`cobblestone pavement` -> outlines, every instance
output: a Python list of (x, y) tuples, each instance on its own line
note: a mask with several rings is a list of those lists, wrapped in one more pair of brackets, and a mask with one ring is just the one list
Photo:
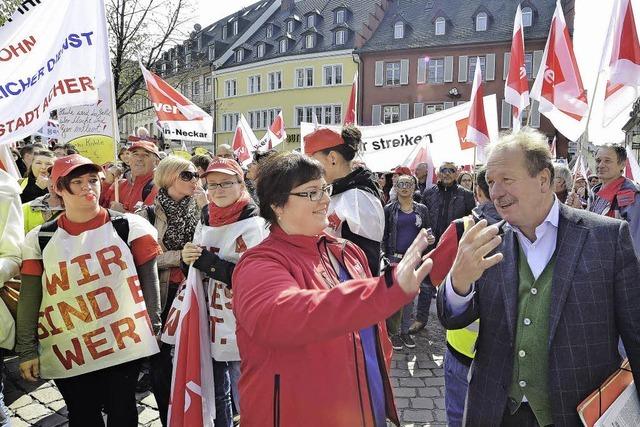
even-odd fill
[[(395, 353), (392, 361), (391, 378), (398, 410), (403, 426), (411, 427), (441, 426), (446, 424), (444, 405), (444, 375), (442, 367), (445, 347), (443, 331), (432, 310), (429, 326), (415, 337), (417, 344), (415, 349), (405, 349)], [(5, 402), (12, 412), (12, 427), (20, 427), (33, 425), (50, 427), (67, 426), (67, 412), (63, 399), (52, 381), (43, 381), (36, 383), (27, 383), (19, 378), (17, 359), (9, 356), (6, 360), (7, 368), (7, 377), (5, 381)], [(139, 426), (160, 426), (156, 402), (152, 393), (146, 392), (138, 395)]]

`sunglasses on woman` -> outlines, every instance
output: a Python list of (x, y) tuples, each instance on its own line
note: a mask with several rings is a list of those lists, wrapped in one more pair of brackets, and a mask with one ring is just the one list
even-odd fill
[(184, 181), (188, 182), (194, 179), (195, 178), (199, 178), (199, 173), (190, 171), (186, 170), (188, 171), (183, 171), (179, 173), (179, 178)]
[(331, 196), (333, 188), (333, 185), (325, 185), (319, 189), (303, 192), (287, 193), (290, 195), (294, 195), (300, 197), (305, 197), (312, 201), (319, 201), (323, 198), (324, 194)]

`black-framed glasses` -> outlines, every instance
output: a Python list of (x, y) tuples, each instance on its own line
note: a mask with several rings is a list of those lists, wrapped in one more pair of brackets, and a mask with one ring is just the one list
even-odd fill
[(452, 174), (456, 172), (457, 171), (453, 168), (440, 168), (440, 172), (443, 173), (450, 173)]
[(396, 182), (396, 187), (399, 189), (409, 189), (414, 187), (415, 186), (413, 182), (407, 181)]
[(312, 201), (320, 201), (324, 195), (330, 196), (332, 195), (333, 187), (332, 185), (325, 185), (319, 189), (302, 192), (292, 192), (287, 194), (294, 195), (300, 197), (305, 197)]
[(191, 171), (187, 170), (188, 171), (183, 171), (179, 173), (179, 178), (183, 181), (189, 182), (195, 178), (199, 178), (199, 174), (196, 172)]
[(226, 182), (216, 183), (208, 183), (207, 185), (207, 189), (210, 190), (217, 190), (218, 188), (227, 189), (231, 187), (235, 184), (241, 183), (238, 181), (224, 181)]

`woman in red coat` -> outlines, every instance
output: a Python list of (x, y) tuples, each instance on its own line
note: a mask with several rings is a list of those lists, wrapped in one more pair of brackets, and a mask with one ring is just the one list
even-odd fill
[(399, 426), (388, 375), (391, 347), (386, 333), (384, 320), (414, 298), (422, 280), (431, 269), (431, 261), (421, 261), (421, 254), (428, 245), (426, 233), (421, 232), (395, 269), (386, 271), (380, 278), (372, 278), (364, 252), (353, 243), (324, 234), (331, 189), (324, 180), (322, 165), (299, 153), (273, 155), (260, 166), (257, 184), (261, 215), (271, 224), (269, 237), (243, 255), (234, 272), (234, 310), (237, 320), (237, 339), (242, 361), (240, 391), (243, 408), (242, 427), (266, 426), (375, 427), (386, 426), (387, 419)]

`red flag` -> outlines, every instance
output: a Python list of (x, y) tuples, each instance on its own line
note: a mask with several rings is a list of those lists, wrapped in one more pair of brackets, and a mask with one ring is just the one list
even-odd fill
[(269, 149), (270, 149), (278, 145), (287, 139), (287, 134), (285, 129), (285, 125), (283, 117), (282, 111), (280, 111), (269, 128), (268, 132), (269, 138)]
[(233, 141), (232, 148), (239, 162), (242, 166), (246, 166), (251, 162), (252, 154), (260, 145), (260, 144), (245, 118), (244, 115), (241, 115), (236, 128)]
[(356, 113), (357, 91), (357, 82), (358, 74), (356, 71), (354, 78), (352, 86), (348, 105), (345, 114), (343, 122), (344, 125), (352, 124), (356, 125), (356, 117), (357, 117)]
[(465, 141), (474, 143), (482, 149), (490, 143), (489, 133), (485, 116), (484, 104), (483, 100), (484, 94), (484, 87), (482, 83), (482, 77), (479, 57), (477, 58), (471, 96), (471, 106)]
[(635, 101), (638, 96), (638, 88), (640, 84), (640, 46), (631, 2), (627, 0), (616, 0), (614, 6), (613, 13), (601, 64), (601, 71), (608, 73), (604, 97), (604, 104), (603, 125), (607, 126)]
[(505, 85), (505, 101), (513, 106), (513, 130), (518, 131), (520, 127), (520, 118), (523, 111), (529, 104), (529, 87), (525, 64), (524, 34), (522, 22), (522, 14), (520, 6), (518, 4), (515, 17), (508, 73)]
[(193, 426), (214, 427), (215, 411), (213, 369), (211, 360), (209, 326), (201, 275), (196, 269), (191, 267), (185, 286), (176, 338), (175, 353), (173, 365), (171, 396), (168, 417), (170, 427), (189, 427)]
[(543, 55), (540, 68), (531, 92), (531, 98), (539, 101), (539, 111), (549, 119), (558, 131), (572, 141), (576, 141), (585, 130), (586, 122), (583, 118), (588, 114), (588, 104), (584, 87), (573, 50), (572, 43), (565, 20), (560, 1), (558, 0), (553, 18), (551, 23), (551, 27)]

